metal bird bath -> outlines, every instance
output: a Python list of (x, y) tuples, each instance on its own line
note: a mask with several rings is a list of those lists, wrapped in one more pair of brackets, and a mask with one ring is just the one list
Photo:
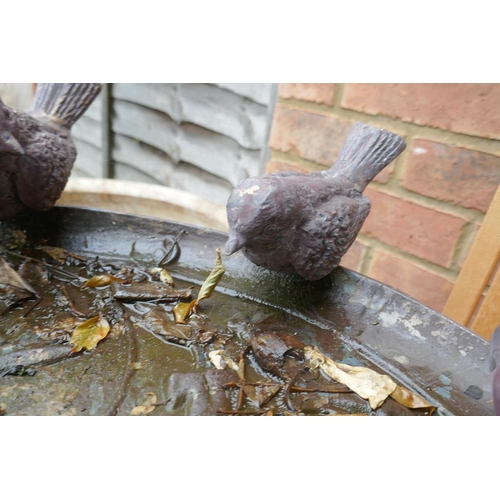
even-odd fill
[[(307, 282), (298, 276), (274, 273), (254, 265), (239, 253), (224, 258), (226, 272), (211, 298), (205, 301), (201, 309), (216, 327), (240, 340), (242, 346), (254, 327), (294, 335), (305, 343), (316, 346), (325, 354), (343, 363), (367, 366), (393, 377), (397, 383), (417, 393), (436, 407), (435, 415), (491, 415), (493, 411), (488, 362), (489, 344), (473, 333), (398, 291), (354, 272), (340, 268), (318, 282)], [(30, 370), (0, 376), (0, 406), (7, 415), (46, 415), (51, 414), (84, 415), (127, 415), (140, 404), (146, 393), (155, 393), (157, 403), (150, 415), (199, 415), (228, 414), (236, 401), (232, 391), (220, 387), (238, 383), (224, 370), (217, 370), (189, 343), (175, 344), (135, 326), (102, 340), (95, 349), (52, 362), (30, 365)], [(25, 245), (50, 245), (92, 260), (98, 255), (99, 261), (145, 268), (155, 266), (165, 253), (166, 244), (183, 231), (180, 257), (167, 268), (175, 280), (199, 287), (213, 267), (216, 248), (222, 248), (227, 238), (224, 233), (162, 220), (85, 209), (57, 207), (47, 213), (19, 217), (0, 223), (0, 253), (14, 266), (22, 261), (4, 251), (13, 247), (12, 241), (21, 230), (27, 238)], [(416, 415), (419, 411), (403, 408), (389, 400), (373, 412), (366, 401), (354, 394), (332, 394), (309, 400), (311, 414), (336, 413)], [(30, 330), (29, 322), (44, 316), (44, 310), (34, 309), (23, 317), (24, 304), (18, 313), (20, 328), (6, 326), (7, 316), (0, 317), (0, 359), (5, 360), (11, 350), (34, 344), (26, 335)], [(150, 304), (126, 305), (130, 311), (154, 307)]]

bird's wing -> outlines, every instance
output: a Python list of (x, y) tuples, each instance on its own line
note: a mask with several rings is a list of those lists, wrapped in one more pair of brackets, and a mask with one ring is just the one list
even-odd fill
[(353, 198), (345, 196), (336, 196), (318, 207), (313, 217), (298, 230), (294, 248), (295, 248), (292, 265), (298, 273), (307, 279), (314, 281), (325, 276), (338, 266), (342, 257), (347, 251), (356, 238), (359, 231), (370, 210), (370, 201), (364, 196)]

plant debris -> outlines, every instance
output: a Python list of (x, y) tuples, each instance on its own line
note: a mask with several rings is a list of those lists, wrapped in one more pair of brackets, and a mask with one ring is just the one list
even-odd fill
[(134, 407), (131, 411), (129, 415), (140, 416), (146, 415), (152, 412), (156, 408), (157, 404), (157, 396), (152, 392), (146, 392), (145, 396), (141, 405)]
[[(107, 263), (100, 257), (85, 258), (46, 244), (24, 248), (27, 240), (19, 236), (19, 253), (3, 250), (9, 260), (0, 257), (0, 313), (9, 318), (0, 334), (0, 376), (40, 376), (52, 369), (50, 375), (78, 365), (83, 359), (92, 360), (76, 379), (91, 380), (101, 363), (106, 369), (117, 370), (104, 360), (107, 354), (121, 352), (116, 362), (121, 371), (116, 380), (116, 397), (108, 406), (106, 414), (150, 415), (157, 407), (157, 414), (216, 415), (292, 415), (397, 414), (404, 409), (405, 414), (431, 415), (435, 408), (418, 395), (371, 369), (336, 362), (304, 341), (311, 338), (309, 330), (289, 330), (286, 325), (286, 316), (267, 306), (251, 304), (213, 293), (225, 273), (220, 251), (216, 249), (216, 261), (193, 301), (193, 287), (178, 277), (174, 279), (165, 266), (179, 258), (181, 232), (158, 265), (140, 267), (120, 262)], [(134, 386), (134, 380), (148, 381), (163, 380), (155, 391)], [(201, 302), (211, 298), (211, 307), (199, 307)], [(98, 383), (81, 391), (98, 391)], [(158, 403), (157, 394), (165, 394), (166, 401)], [(118, 373), (111, 370), (106, 376), (108, 381)], [(158, 350), (158, 345), (169, 347), (166, 351)], [(72, 410), (63, 405), (61, 413)], [(132, 398), (130, 394), (140, 395), (138, 399)], [(80, 351), (92, 351), (86, 356)]]
[(176, 323), (185, 323), (185, 321), (192, 312), (195, 311), (200, 301), (209, 298), (220, 281), (225, 272), (225, 268), (222, 262), (219, 248), (216, 250), (217, 258), (214, 267), (202, 286), (196, 299), (189, 303), (180, 303), (175, 306), (173, 311)]
[(110, 330), (110, 326), (108, 322), (104, 317), (96, 316), (82, 323), (75, 328), (70, 339), (70, 343), (74, 346), (71, 352), (78, 352), (83, 349), (90, 350), (96, 347), (97, 343), (106, 337)]

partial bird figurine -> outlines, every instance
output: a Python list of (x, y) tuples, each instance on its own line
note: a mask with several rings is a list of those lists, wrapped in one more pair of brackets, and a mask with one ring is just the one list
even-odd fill
[(71, 136), (71, 127), (87, 109), (101, 91), (102, 83), (43, 83), (38, 84), (31, 108), (26, 112), (21, 112), (6, 106), (0, 99), (0, 219), (14, 216), (28, 209), (39, 211), (47, 211), (55, 204), (65, 187), (76, 158), (77, 152)]
[(339, 265), (342, 257), (353, 243), (370, 211), (370, 200), (362, 194), (369, 182), (404, 150), (405, 144), (403, 138), (393, 133), (358, 122), (352, 128), (341, 149), (338, 159), (332, 167), (325, 171), (306, 174), (286, 172), (249, 178), (240, 183), (232, 192), (227, 203), (229, 238), (225, 246), (226, 253), (230, 255), (241, 248), (247, 258), (257, 265), (274, 271), (295, 272), (310, 281), (316, 281), (326, 276)]

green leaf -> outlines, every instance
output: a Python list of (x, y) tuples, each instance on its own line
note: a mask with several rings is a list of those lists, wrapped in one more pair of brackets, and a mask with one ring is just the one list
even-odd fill
[(96, 346), (98, 342), (106, 337), (110, 330), (110, 326), (106, 319), (99, 316), (96, 316), (83, 323), (76, 327), (71, 336), (70, 343), (74, 346), (71, 352), (78, 352), (83, 349), (90, 350)]

